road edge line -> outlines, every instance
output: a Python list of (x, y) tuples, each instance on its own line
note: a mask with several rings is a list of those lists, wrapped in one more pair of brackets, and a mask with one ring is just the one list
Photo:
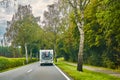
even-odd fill
[(54, 64), (54, 65), (59, 72), (68, 80), (71, 80), (63, 71)]

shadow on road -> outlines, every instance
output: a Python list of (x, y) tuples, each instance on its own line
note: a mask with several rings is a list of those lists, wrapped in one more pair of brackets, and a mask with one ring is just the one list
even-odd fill
[(46, 63), (48, 64), (40, 64), (40, 66), (55, 66), (52, 64)]

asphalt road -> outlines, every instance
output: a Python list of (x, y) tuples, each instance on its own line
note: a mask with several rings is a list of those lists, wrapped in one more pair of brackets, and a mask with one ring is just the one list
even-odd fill
[(0, 80), (70, 80), (66, 75), (62, 74), (63, 73), (58, 70), (60, 69), (57, 69), (55, 65), (51, 66), (52, 65), (47, 65), (41, 66), (40, 67), (39, 62), (31, 64), (21, 67), (20, 67), (16, 69), (11, 70), (6, 72), (0, 73)]

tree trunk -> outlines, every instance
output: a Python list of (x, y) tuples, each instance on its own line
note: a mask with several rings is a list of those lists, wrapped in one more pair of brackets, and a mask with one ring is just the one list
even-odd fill
[(83, 29), (79, 29), (80, 33), (80, 39), (79, 48), (78, 59), (77, 70), (79, 71), (83, 71), (82, 64), (83, 66), (83, 55), (84, 43), (84, 33)]
[(32, 61), (32, 48), (30, 51), (30, 61)]
[[(56, 36), (57, 32), (54, 32), (54, 36), (55, 36), (53, 44), (54, 44), (54, 59), (56, 63), (57, 61), (57, 57), (56, 48), (56, 44), (57, 34)], [(54, 27), (56, 28), (56, 26)], [(57, 29), (55, 29), (55, 30), (56, 30)]]
[(25, 42), (25, 47), (26, 59), (26, 63), (28, 63), (28, 57), (27, 48), (27, 44)]
[(54, 58), (55, 62), (57, 62), (57, 58), (56, 49), (56, 44), (54, 42)]
[[(79, 0), (79, 2), (78, 4), (78, 0), (68, 0), (70, 5), (73, 7), (75, 18), (76, 23), (78, 27), (80, 35), (80, 39), (79, 48), (78, 59), (77, 70), (80, 71), (84, 71), (82, 70), (83, 60), (83, 56), (84, 42), (84, 11), (86, 7), (90, 1), (91, 0)], [(80, 15), (79, 17), (79, 12), (80, 11)], [(80, 20), (80, 18), (81, 18), (81, 19)], [(79, 10), (78, 10), (78, 9), (79, 9)]]

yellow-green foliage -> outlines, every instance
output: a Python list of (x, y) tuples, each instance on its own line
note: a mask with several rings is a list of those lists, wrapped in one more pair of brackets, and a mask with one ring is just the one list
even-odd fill
[(1, 57), (0, 58), (0, 70), (2, 70), (8, 68), (8, 64), (6, 64), (10, 62), (9, 61), (7, 58)]
[[(0, 71), (11, 68), (21, 66), (26, 64), (26, 59), (24, 58), (12, 58), (0, 57)], [(29, 58), (29, 62), (34, 62), (38, 60), (34, 58), (30, 61), (30, 60)]]

